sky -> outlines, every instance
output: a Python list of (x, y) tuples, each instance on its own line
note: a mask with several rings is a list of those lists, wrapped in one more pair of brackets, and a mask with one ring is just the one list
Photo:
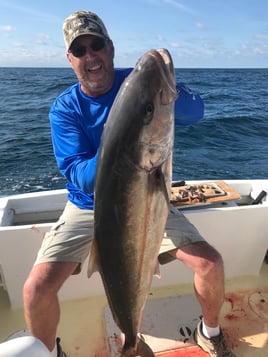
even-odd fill
[(115, 67), (129, 67), (134, 66), (139, 57), (148, 50), (155, 48), (166, 48), (170, 51), (176, 68), (268, 68), (268, 0), (115, 0), (99, 0), (91, 1), (77, 0), (73, 1), (63, 0), (0, 0), (0, 67), (69, 67), (62, 34), (62, 24), (65, 18), (77, 10), (89, 10), (95, 12), (102, 18), (115, 45)]

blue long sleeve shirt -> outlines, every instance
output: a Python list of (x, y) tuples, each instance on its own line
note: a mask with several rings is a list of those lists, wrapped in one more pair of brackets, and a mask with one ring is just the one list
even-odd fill
[[(68, 199), (77, 206), (82, 209), (94, 209), (94, 184), (98, 152), (104, 125), (106, 121), (111, 107), (121, 85), (132, 69), (115, 69), (115, 80), (113, 86), (110, 91), (103, 95), (95, 97), (89, 97), (83, 93), (79, 83), (73, 85), (56, 98), (50, 109), (49, 115), (54, 152), (59, 170), (67, 180)], [(175, 105), (175, 124), (180, 125), (187, 125), (199, 120), (203, 117), (204, 109), (203, 101), (197, 93), (192, 91), (183, 84), (177, 84), (177, 88), (179, 95)]]

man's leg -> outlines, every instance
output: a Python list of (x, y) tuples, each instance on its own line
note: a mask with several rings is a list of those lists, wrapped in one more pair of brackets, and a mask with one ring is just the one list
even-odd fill
[(50, 231), (46, 233), (38, 253), (36, 261), (25, 283), (23, 291), (25, 318), (28, 328), (34, 336), (38, 337), (47, 347), (51, 352), (55, 346), (56, 331), (59, 320), (60, 312), (57, 293), (67, 278), (72, 274), (76, 274), (80, 272), (81, 266), (89, 253), (93, 236), (94, 212), (91, 210), (82, 210), (68, 201), (63, 213), (57, 222), (52, 226)]
[(35, 265), (30, 273), (28, 278), (25, 283), (23, 292), (24, 300), (24, 310), (26, 323), (28, 328), (33, 335), (38, 338), (52, 351), (55, 345), (57, 327), (59, 320), (60, 312), (57, 294), (63, 283), (74, 271), (78, 264), (73, 262), (56, 262), (54, 263), (43, 263)]
[(204, 321), (207, 326), (212, 327), (217, 327), (219, 324), (219, 314), (224, 298), (224, 271), (222, 259), (218, 252), (211, 246), (207, 242), (203, 241), (204, 242), (198, 242), (184, 246), (181, 248), (171, 251), (170, 254), (180, 260), (194, 272), (194, 284), (197, 298), (201, 306)]
[(198, 324), (193, 337), (199, 346), (213, 357), (235, 357), (234, 353), (228, 348), (219, 325), (219, 315), (224, 299), (224, 268), (221, 256), (211, 245), (207, 243), (197, 230), (183, 214), (179, 211), (172, 210), (168, 218), (166, 228), (166, 233), (160, 251), (159, 260), (160, 264), (165, 264), (172, 260), (177, 259), (181, 261), (194, 272), (194, 285), (197, 298), (201, 306), (203, 318)]

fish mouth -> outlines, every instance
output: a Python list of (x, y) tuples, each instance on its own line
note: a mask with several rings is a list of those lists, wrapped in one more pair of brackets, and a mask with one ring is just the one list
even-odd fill
[[(167, 105), (175, 101), (178, 95), (176, 88), (176, 83), (175, 79), (173, 61), (171, 56), (168, 50), (164, 48), (154, 49), (147, 52), (144, 56), (140, 58), (136, 64), (134, 71), (138, 71), (142, 70), (144, 64), (148, 63), (148, 65), (158, 70), (160, 74), (162, 84), (160, 92), (160, 104)], [(152, 59), (152, 62), (148, 61), (148, 57)], [(149, 69), (149, 67), (146, 68)]]
[[(163, 48), (150, 52), (150, 55), (154, 57), (159, 64), (159, 70), (161, 74), (164, 81), (164, 85), (160, 95), (161, 103), (161, 104), (165, 105), (169, 104), (174, 101), (175, 101), (178, 96), (177, 90), (176, 89), (176, 85), (174, 73), (174, 68), (172, 58), (168, 50)], [(162, 61), (162, 66), (161, 64)]]

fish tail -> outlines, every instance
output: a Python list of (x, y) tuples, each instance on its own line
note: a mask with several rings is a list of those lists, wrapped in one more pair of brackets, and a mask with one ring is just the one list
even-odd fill
[(123, 349), (123, 350), (120, 356), (121, 357), (135, 357), (137, 356), (136, 351), (134, 347), (129, 347), (131, 348)]
[(138, 342), (137, 349), (134, 347), (128, 347), (128, 348), (124, 346), (123, 349), (122, 353), (120, 357), (155, 357), (155, 355), (154, 353), (147, 343), (145, 343), (145, 341), (140, 338), (138, 338)]
[(143, 339), (139, 338), (138, 346), (137, 351), (137, 356), (144, 357), (155, 357), (155, 355), (151, 348), (150, 347)]

